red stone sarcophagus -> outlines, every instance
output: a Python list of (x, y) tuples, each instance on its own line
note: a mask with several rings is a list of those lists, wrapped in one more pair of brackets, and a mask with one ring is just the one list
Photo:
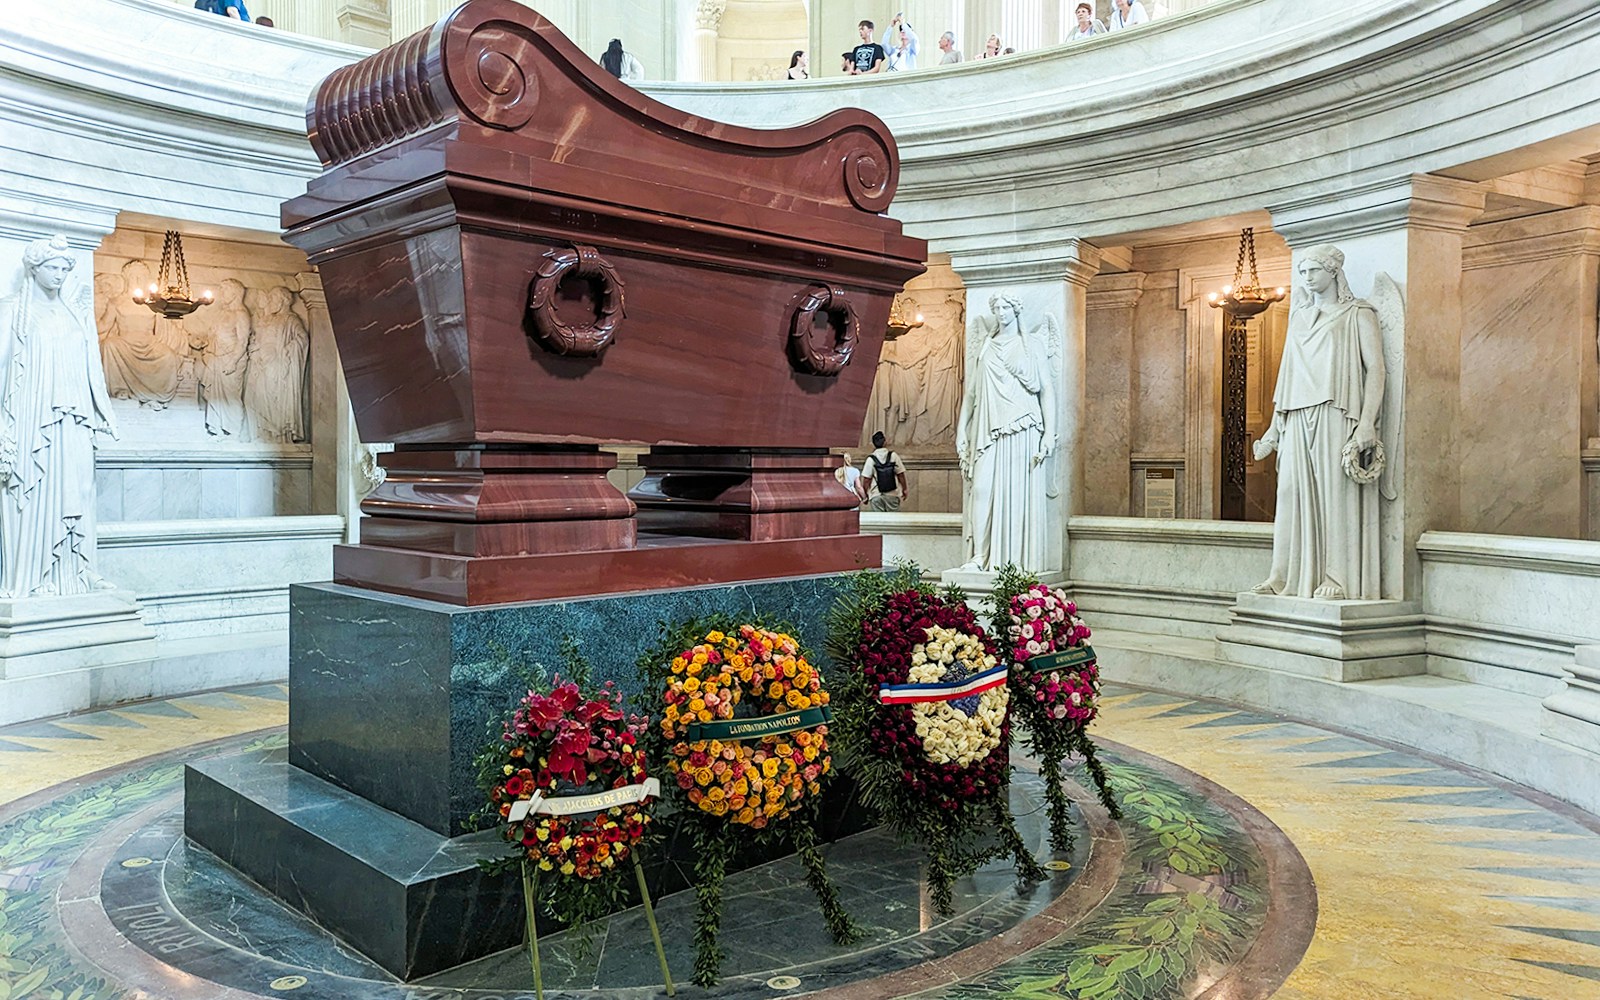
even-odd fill
[[(923, 266), (925, 247), (884, 214), (898, 182), (897, 148), (883, 123), (865, 111), (841, 110), (803, 127), (762, 131), (706, 121), (662, 105), (610, 76), (537, 13), (509, 0), (471, 0), (439, 24), (327, 77), (308, 108), (309, 137), (326, 170), (282, 210), (287, 237), (319, 266), (361, 439), (394, 442), (385, 483), (364, 502), (363, 543), (335, 551), (336, 581), (469, 605), (838, 571), (880, 564), (879, 540), (858, 535), (855, 499), (835, 482), (829, 449), (858, 441), (892, 298)], [(645, 479), (626, 496), (606, 480), (616, 461), (600, 444), (646, 444)]]

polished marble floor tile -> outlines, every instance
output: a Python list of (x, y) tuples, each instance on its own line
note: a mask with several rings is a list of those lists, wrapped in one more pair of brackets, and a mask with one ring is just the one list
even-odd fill
[[(1108, 686), (1097, 735), (1127, 816), (1094, 851), (1115, 863), (1096, 901), (1067, 914), (1094, 856), (1077, 856), (1063, 890), (1018, 896), (1006, 870), (987, 871), (962, 887), (966, 922), (928, 925), (915, 871), (873, 862), (895, 850), (868, 837), (830, 848), (845, 898), (870, 933), (862, 947), (841, 951), (822, 935), (793, 863), (782, 861), (730, 878), (729, 913), (742, 931), (729, 939), (741, 952), (719, 997), (958, 998), (1205, 1000), (1479, 1000), (1600, 1000), (1600, 822), (1545, 797), (1422, 755), (1311, 724), (1160, 693)], [(400, 985), (184, 841), (173, 821), (182, 759), (250, 745), (280, 746), (288, 709), (284, 687), (271, 685), (129, 706), (0, 731), (0, 995), (63, 1000), (79, 989), (79, 1000), (293, 997), (347, 1000), (473, 1000), (530, 996), (524, 953), (506, 952), (418, 984)], [(655, 959), (636, 911), (615, 916), (589, 956), (554, 937), (546, 953), (559, 1000), (601, 996), (630, 1000), (655, 994)], [(684, 938), (687, 895), (661, 900), (667, 933)], [(779, 972), (802, 980), (783, 992), (765, 984)], [(1037, 803), (1017, 803), (1037, 836)], [(687, 947), (674, 953), (674, 969), (687, 981)], [(1092, 805), (1079, 772), (1073, 796)], [(795, 919), (773, 918), (777, 909), (807, 910)], [(680, 996), (706, 996), (684, 982)]]

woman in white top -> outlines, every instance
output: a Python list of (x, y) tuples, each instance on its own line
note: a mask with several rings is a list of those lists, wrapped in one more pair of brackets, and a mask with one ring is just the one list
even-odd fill
[(807, 57), (804, 50), (795, 50), (792, 55), (788, 75), (788, 80), (805, 80), (809, 78)]
[(640, 81), (644, 79), (644, 71), (641, 62), (633, 55), (625, 51), (620, 40), (615, 38), (610, 41), (607, 51), (600, 57), (600, 64), (608, 73), (626, 82)]
[(1140, 0), (1114, 0), (1114, 8), (1111, 15), (1109, 27), (1110, 32), (1148, 22), (1149, 18), (1147, 13)]
[(1075, 9), (1076, 23), (1067, 41), (1074, 41), (1100, 34), (1105, 33), (1107, 29), (1104, 24), (1093, 16), (1093, 9), (1091, 4), (1086, 0), (1077, 4)]
[(998, 57), (1001, 53), (1001, 42), (997, 35), (991, 34), (986, 43), (984, 51), (976, 58), (981, 59), (986, 59)]

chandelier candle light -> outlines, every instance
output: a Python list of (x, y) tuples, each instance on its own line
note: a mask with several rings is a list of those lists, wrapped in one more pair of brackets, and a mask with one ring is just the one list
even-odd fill
[(919, 312), (911, 314), (905, 304), (903, 296), (897, 295), (892, 301), (890, 313), (887, 323), (886, 339), (896, 339), (915, 329), (924, 325), (924, 316)]
[(202, 292), (197, 300), (192, 294), (179, 232), (168, 230), (166, 234), (157, 279), (147, 288), (134, 288), (131, 294), (135, 302), (146, 306), (153, 312), (170, 319), (181, 319), (203, 306), (213, 303), (214, 293), (209, 289)]
[[(1220, 295), (1214, 292), (1208, 295), (1208, 301), (1211, 306), (1240, 319), (1246, 319), (1257, 315), (1285, 297), (1286, 288), (1278, 287), (1269, 292), (1261, 287), (1258, 276), (1252, 228), (1248, 227), (1242, 230), (1236, 269), (1232, 284), (1224, 286)], [(1248, 261), (1249, 282), (1245, 283), (1245, 270)]]

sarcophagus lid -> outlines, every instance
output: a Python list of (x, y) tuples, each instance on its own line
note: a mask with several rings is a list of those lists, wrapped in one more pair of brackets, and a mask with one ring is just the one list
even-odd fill
[(885, 215), (899, 177), (896, 146), (884, 123), (863, 110), (840, 110), (804, 126), (761, 131), (704, 120), (661, 104), (612, 77), (538, 13), (510, 0), (471, 0), (433, 27), (327, 77), (310, 102), (307, 132), (326, 170), (282, 210), (288, 241), (307, 251), (320, 270), (362, 439), (415, 445), (631, 442), (719, 447), (833, 447), (858, 441), (892, 297), (923, 268), (926, 246)]

